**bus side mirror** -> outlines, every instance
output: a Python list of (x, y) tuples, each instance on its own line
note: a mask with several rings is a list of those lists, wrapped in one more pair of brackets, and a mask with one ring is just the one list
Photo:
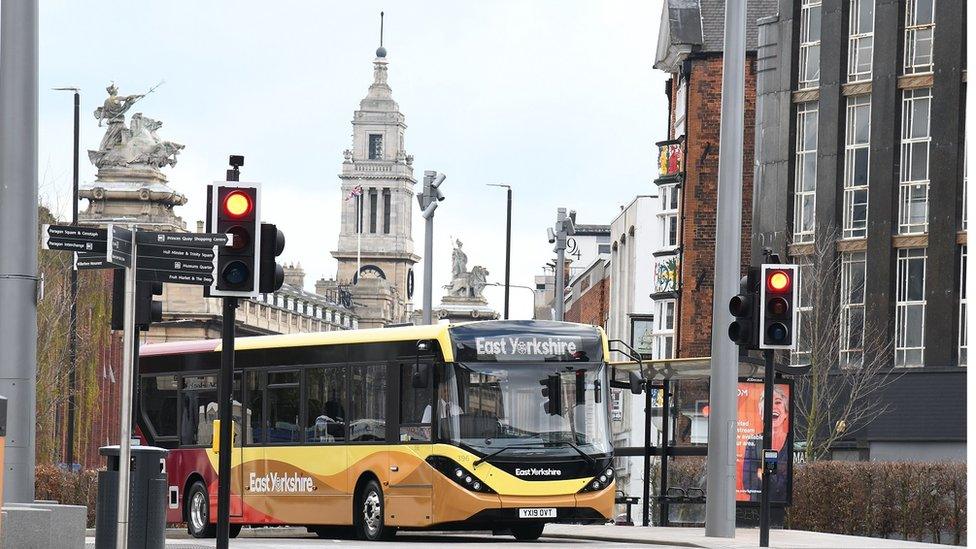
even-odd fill
[(420, 363), (414, 365), (411, 376), (413, 388), (420, 389), (429, 387), (430, 369), (430, 364), (418, 364)]
[(642, 393), (643, 389), (644, 381), (638, 372), (632, 370), (629, 374), (629, 383), (631, 392), (636, 395)]

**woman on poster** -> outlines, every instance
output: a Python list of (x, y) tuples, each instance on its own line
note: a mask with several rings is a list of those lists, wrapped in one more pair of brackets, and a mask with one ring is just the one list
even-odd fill
[[(772, 449), (777, 450), (777, 473), (771, 476), (769, 485), (771, 502), (785, 503), (787, 499), (788, 466), (789, 462), (787, 439), (788, 433), (790, 427), (788, 399), (783, 386), (777, 385), (774, 388), (772, 427)], [(762, 434), (751, 437), (746, 443), (743, 455), (742, 468), (742, 482), (744, 491), (749, 494), (749, 501), (759, 502), (761, 497), (762, 463)], [(762, 397), (759, 401), (759, 416), (763, 416), (764, 400)]]

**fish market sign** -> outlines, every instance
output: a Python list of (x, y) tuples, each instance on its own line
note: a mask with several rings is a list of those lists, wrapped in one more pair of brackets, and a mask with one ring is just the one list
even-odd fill
[(578, 354), (583, 351), (580, 337), (524, 335), (505, 335), (501, 336), (475, 337), (475, 348), (478, 360), (542, 360), (556, 358), (563, 360), (571, 360), (584, 359)]

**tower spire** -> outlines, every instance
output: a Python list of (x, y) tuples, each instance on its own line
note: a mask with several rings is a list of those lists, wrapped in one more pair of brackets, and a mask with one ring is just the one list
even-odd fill
[(384, 13), (385, 12), (381, 11), (380, 16), (381, 21), (380, 28), (380, 44), (376, 52), (376, 58), (385, 58), (387, 53), (385, 48), (383, 45), (384, 23)]

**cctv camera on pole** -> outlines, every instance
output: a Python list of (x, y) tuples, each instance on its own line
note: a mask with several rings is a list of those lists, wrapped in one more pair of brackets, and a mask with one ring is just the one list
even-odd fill
[(555, 244), (554, 249), (557, 255), (555, 279), (554, 304), (554, 320), (560, 321), (564, 320), (565, 269), (565, 252), (568, 237), (575, 234), (575, 222), (576, 212), (571, 210), (568, 216), (566, 208), (558, 208), (555, 227), (548, 229), (549, 242)]
[(425, 220), (424, 282), (423, 311), (423, 324), (432, 324), (432, 258), (433, 236), (433, 217), (439, 202), (445, 198), (439, 189), (447, 175), (434, 171), (428, 170), (424, 172), (423, 189), (417, 194), (422, 216)]

